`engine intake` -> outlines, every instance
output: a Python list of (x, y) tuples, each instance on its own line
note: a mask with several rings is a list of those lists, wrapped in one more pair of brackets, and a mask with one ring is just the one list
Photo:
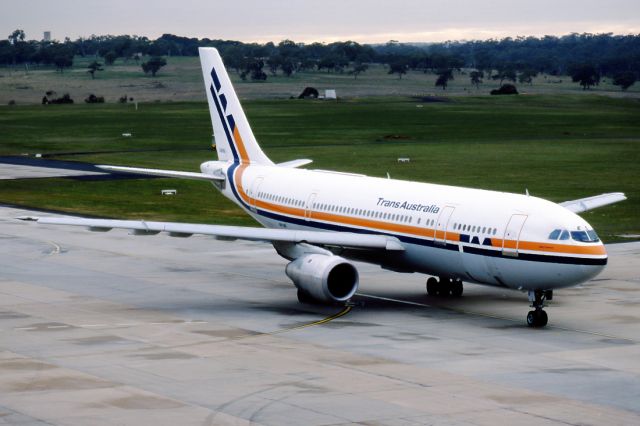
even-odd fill
[(355, 266), (342, 257), (319, 254), (309, 254), (300, 257), (288, 264), (285, 271), (287, 275), (299, 289), (305, 292), (315, 300), (326, 302), (343, 302), (348, 300), (356, 293), (359, 282), (359, 275)]

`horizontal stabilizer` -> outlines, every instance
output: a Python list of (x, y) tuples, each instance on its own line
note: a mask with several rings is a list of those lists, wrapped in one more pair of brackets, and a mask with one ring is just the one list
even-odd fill
[(558, 203), (562, 206), (575, 213), (579, 213), (622, 201), (627, 199), (624, 193), (617, 192), (619, 193), (608, 193), (575, 200)]
[(313, 160), (307, 159), (296, 159), (298, 160), (293, 160), (277, 164), (278, 167), (291, 168), (298, 168), (311, 163), (313, 162)]
[(226, 179), (221, 174), (220, 176), (201, 173), (176, 171), (144, 168), (127, 167), (103, 165), (98, 165), (97, 167), (104, 170), (122, 173), (126, 173), (146, 175), (174, 178), (211, 181), (222, 181)]
[(131, 230), (134, 235), (151, 235), (161, 232), (166, 232), (173, 236), (181, 236), (186, 237), (193, 234), (210, 235), (222, 240), (233, 240), (238, 239), (256, 241), (296, 243), (307, 243), (312, 245), (345, 247), (349, 248), (403, 251), (404, 247), (398, 239), (390, 236), (341, 232), (302, 231), (286, 229), (270, 229), (264, 228), (164, 222), (99, 219), (64, 217), (21, 217), (17, 219), (36, 221), (41, 224), (83, 226), (93, 230), (104, 231), (115, 228)]

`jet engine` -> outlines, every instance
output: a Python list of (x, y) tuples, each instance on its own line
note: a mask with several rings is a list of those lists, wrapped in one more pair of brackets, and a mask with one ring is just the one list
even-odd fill
[(292, 279), (297, 288), (315, 301), (328, 302), (343, 302), (348, 300), (356, 293), (359, 282), (359, 275), (354, 265), (343, 258), (338, 256), (318, 254), (307, 254), (296, 259), (287, 265), (286, 270), (287, 276)]

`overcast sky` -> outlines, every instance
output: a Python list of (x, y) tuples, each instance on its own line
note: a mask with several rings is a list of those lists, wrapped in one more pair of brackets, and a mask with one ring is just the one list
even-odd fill
[(524, 2), (513, 0), (482, 1), (474, 0), (254, 0), (181, 0), (177, 1), (159, 0), (1, 0), (0, 5), (0, 38), (6, 38), (15, 28), (24, 29), (28, 39), (41, 39), (44, 31), (50, 30), (54, 39), (86, 37), (91, 35), (126, 34), (155, 38), (165, 33), (202, 38), (265, 42), (289, 39), (300, 42), (351, 40), (368, 43), (385, 42), (392, 39), (404, 42), (421, 42), (497, 38), (522, 35), (561, 35), (573, 32), (640, 34), (640, 0), (543, 0)]

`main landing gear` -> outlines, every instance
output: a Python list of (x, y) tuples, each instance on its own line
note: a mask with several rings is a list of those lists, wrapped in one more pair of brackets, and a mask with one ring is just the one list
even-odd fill
[(552, 300), (553, 296), (552, 290), (530, 290), (528, 294), (531, 305), (530, 306), (535, 309), (527, 313), (527, 325), (530, 327), (540, 328), (546, 326), (548, 322), (548, 315), (543, 309), (545, 300)]
[(454, 279), (446, 278), (441, 277), (438, 279), (434, 277), (430, 277), (427, 281), (426, 287), (428, 295), (433, 296), (439, 295), (440, 296), (447, 296), (460, 297), (463, 292), (463, 286), (462, 281), (458, 279)]

